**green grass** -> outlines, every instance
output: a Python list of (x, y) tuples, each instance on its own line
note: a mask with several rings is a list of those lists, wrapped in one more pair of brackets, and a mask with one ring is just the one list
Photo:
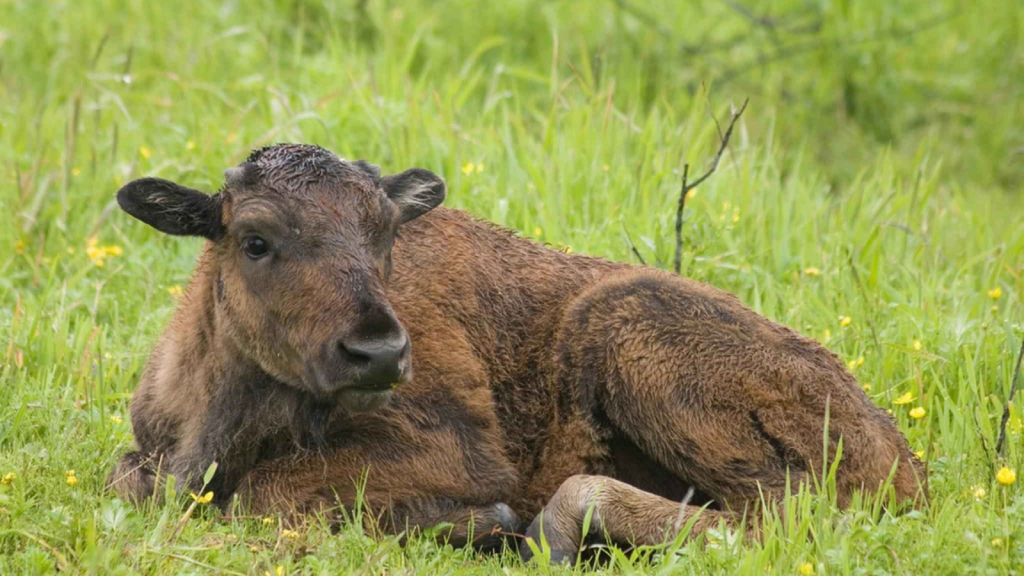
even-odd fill
[[(415, 538), (404, 549), (393, 539), (367, 537), (353, 524), (335, 536), (317, 523), (292, 538), (260, 520), (226, 522), (201, 509), (178, 529), (187, 494), (164, 506), (134, 509), (102, 491), (105, 474), (132, 442), (127, 406), (146, 357), (175, 303), (171, 288), (186, 283), (200, 244), (158, 234), (116, 210), (113, 193), (128, 179), (161, 175), (208, 191), (253, 147), (275, 141), (315, 141), (347, 157), (367, 158), (391, 172), (422, 165), (447, 177), (450, 205), (505, 224), (557, 247), (634, 262), (626, 231), (647, 263), (667, 267), (672, 261), (674, 210), (682, 166), (704, 167), (718, 145), (713, 115), (725, 122), (730, 104), (752, 99), (719, 170), (687, 204), (682, 273), (735, 293), (757, 311), (821, 340), (849, 362), (878, 405), (891, 408), (913, 447), (927, 455), (933, 500), (927, 509), (893, 518), (866, 505), (836, 511), (825, 497), (798, 496), (785, 523), (770, 523), (763, 544), (712, 536), (616, 559), (604, 569), (615, 572), (793, 574), (806, 562), (819, 574), (999, 574), (1024, 572), (1024, 492), (994, 480), (999, 465), (1024, 471), (1020, 411), (1013, 411), (1005, 460), (993, 450), (1024, 325), (1024, 11), (1016, 2), (747, 1), (753, 13), (822, 23), (815, 32), (760, 26), (722, 0), (627, 2), (654, 17), (651, 24), (608, 1), (414, 2), (299, 2), (284, 0), (236, 0), (220, 5), (178, 2), (0, 0), (0, 475), (15, 472), (13, 483), (0, 485), (0, 573), (275, 573), (329, 574), (545, 572), (508, 557), (485, 557)], [(86, 250), (92, 238), (123, 250), (97, 266)], [(909, 391), (911, 404), (892, 403)]]

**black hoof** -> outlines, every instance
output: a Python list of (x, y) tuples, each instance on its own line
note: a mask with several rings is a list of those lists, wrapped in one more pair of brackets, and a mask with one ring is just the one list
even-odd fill
[(513, 533), (519, 529), (520, 525), (520, 520), (517, 514), (507, 505), (503, 503), (498, 503), (494, 505), (494, 509), (498, 518), (498, 523), (503, 532)]
[(472, 546), (479, 551), (497, 551), (510, 544), (514, 546), (510, 541), (511, 535), (517, 532), (520, 527), (520, 521), (518, 516), (510, 507), (503, 503), (498, 503), (492, 506), (493, 514), (491, 525), (482, 526), (489, 532), (476, 536)]

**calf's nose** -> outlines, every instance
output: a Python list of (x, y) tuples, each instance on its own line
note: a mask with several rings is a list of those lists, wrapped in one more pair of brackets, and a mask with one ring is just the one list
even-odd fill
[(386, 390), (399, 381), (403, 374), (403, 367), (409, 354), (411, 347), (408, 337), (404, 335), (396, 338), (368, 340), (344, 340), (339, 343), (339, 347), (347, 362), (355, 368), (353, 387), (381, 390)]

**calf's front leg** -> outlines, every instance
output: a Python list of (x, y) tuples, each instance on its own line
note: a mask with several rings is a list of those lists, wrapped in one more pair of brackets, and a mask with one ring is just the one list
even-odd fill
[(258, 465), (240, 483), (236, 496), (240, 510), (250, 514), (280, 514), (291, 522), (311, 513), (324, 513), (330, 520), (341, 519), (340, 507), (352, 508), (360, 502), (364, 513), (360, 520), (369, 531), (391, 534), (407, 533), (446, 524), (450, 527), (437, 533), (438, 539), (456, 546), (472, 545), (484, 549), (498, 547), (503, 543), (503, 534), (515, 533), (520, 527), (518, 515), (501, 500), (507, 489), (508, 478), (503, 479), (502, 469), (495, 470), (494, 485), (483, 485), (470, 478), (461, 464), (463, 454), (453, 444), (448, 450), (424, 452), (404, 459), (376, 458), (360, 449), (339, 449), (325, 454), (305, 453), (284, 457)]

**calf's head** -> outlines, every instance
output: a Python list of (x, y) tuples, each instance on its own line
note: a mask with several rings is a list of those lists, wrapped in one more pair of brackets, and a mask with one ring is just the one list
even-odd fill
[(226, 170), (223, 189), (213, 196), (162, 179), (146, 178), (130, 182), (117, 193), (118, 203), (127, 213), (167, 234), (207, 237), (214, 264), (212, 294), (215, 327), (230, 337), (237, 349), (282, 383), (305, 392), (321, 402), (336, 402), (351, 412), (369, 410), (386, 402), (395, 386), (411, 378), (411, 348), (408, 335), (390, 307), (384, 290), (390, 274), (392, 246), (400, 225), (436, 207), (445, 198), (445, 182), (428, 170), (414, 169), (382, 178), (377, 167), (362, 161), (348, 162), (317, 146), (283, 144), (255, 150), (242, 165)]

